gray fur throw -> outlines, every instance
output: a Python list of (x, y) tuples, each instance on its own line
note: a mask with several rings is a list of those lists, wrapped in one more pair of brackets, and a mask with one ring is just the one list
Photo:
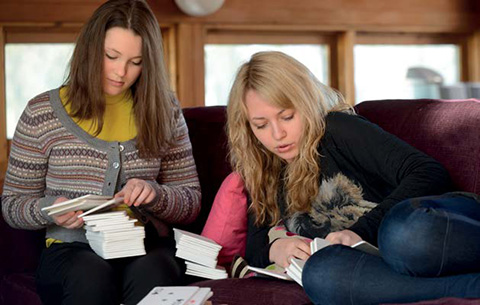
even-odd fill
[(378, 204), (363, 200), (363, 192), (361, 188), (342, 174), (337, 174), (336, 176), (326, 179), (321, 182), (319, 192), (309, 212), (298, 212), (284, 220), (287, 230), (293, 233), (310, 238), (319, 237), (324, 238), (328, 233), (345, 229), (352, 225), (364, 214), (374, 208)]

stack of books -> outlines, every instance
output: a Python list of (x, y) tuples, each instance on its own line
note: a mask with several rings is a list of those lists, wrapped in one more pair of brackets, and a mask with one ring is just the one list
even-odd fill
[(127, 215), (126, 211), (114, 211), (84, 216), (80, 215), (83, 219), (85, 223), (86, 237), (92, 249), (100, 256), (105, 259), (110, 259), (134, 256), (142, 255), (146, 254), (144, 245), (145, 231), (143, 226), (135, 226), (136, 219), (132, 219)]
[(212, 240), (203, 236), (178, 229), (174, 228), (176, 247), (176, 256), (185, 260), (186, 260), (186, 274), (201, 277), (212, 279), (223, 279), (228, 277), (226, 270), (222, 267), (217, 265), (218, 261), (217, 260), (218, 255), (222, 247)]
[(137, 220), (129, 218), (126, 211), (107, 212), (94, 214), (96, 212), (102, 212), (109, 209), (118, 204), (123, 202), (123, 197), (114, 198), (109, 196), (94, 195), (90, 194), (45, 207), (41, 209), (51, 216), (61, 215), (73, 211), (84, 211), (77, 218), (83, 218), (85, 223), (86, 237), (92, 249), (100, 256), (105, 259), (109, 259), (125, 257), (142, 255), (146, 254), (144, 246), (145, 231), (143, 226), (134, 226)]
[(206, 287), (190, 286), (173, 286), (169, 287), (154, 287), (137, 305), (201, 305), (208, 303), (212, 304), (206, 301), (213, 295), (213, 293), (210, 288)]

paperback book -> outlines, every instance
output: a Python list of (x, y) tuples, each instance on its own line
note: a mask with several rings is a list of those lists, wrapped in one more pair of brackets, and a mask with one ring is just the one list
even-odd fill
[(95, 195), (90, 194), (76, 198), (59, 203), (46, 207), (42, 208), (42, 211), (46, 211), (49, 216), (61, 215), (62, 214), (73, 211), (78, 211), (80, 210), (85, 212), (80, 216), (84, 216), (103, 209), (110, 208), (124, 201), (122, 197), (116, 198), (112, 198), (111, 196), (107, 196)]
[(190, 286), (171, 286), (167, 287), (156, 287), (151, 290), (138, 304), (139, 305), (201, 305), (206, 304), (207, 300), (213, 295), (213, 293), (210, 288), (206, 287)]
[[(272, 277), (283, 280), (294, 281), (303, 286), (301, 279), (302, 277), (302, 271), (305, 264), (304, 260), (293, 258), (290, 265), (285, 268), (283, 268), (275, 264), (271, 264), (265, 268), (254, 267), (246, 265), (246, 268), (251, 271), (255, 272), (254, 276), (261, 276)], [(378, 249), (374, 246), (364, 241), (358, 243), (351, 246), (351, 247), (364, 252), (375, 255), (380, 256)], [(310, 244), (311, 255), (312, 254), (321, 249), (327, 246), (332, 245), (324, 239), (320, 238), (315, 238)]]
[(176, 256), (185, 260), (186, 262), (186, 274), (211, 279), (223, 279), (229, 277), (224, 267), (216, 265), (218, 264), (217, 257), (222, 247), (212, 240), (203, 236), (182, 230), (174, 228), (174, 232), (176, 244)]
[[(294, 280), (303, 287), (302, 280), (302, 273), (305, 262), (304, 260), (293, 258), (289, 266), (285, 270), (287, 275)], [(364, 252), (373, 255), (380, 256), (378, 248), (365, 241), (361, 241), (351, 246), (353, 248)], [(315, 238), (310, 244), (311, 255), (312, 254), (321, 249), (327, 246), (331, 245), (327, 240), (320, 238)]]

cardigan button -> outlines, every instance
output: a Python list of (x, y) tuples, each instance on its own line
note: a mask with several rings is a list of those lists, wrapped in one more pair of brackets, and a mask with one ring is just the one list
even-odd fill
[(112, 164), (113, 168), (118, 169), (119, 167), (119, 163), (117, 162), (115, 162)]

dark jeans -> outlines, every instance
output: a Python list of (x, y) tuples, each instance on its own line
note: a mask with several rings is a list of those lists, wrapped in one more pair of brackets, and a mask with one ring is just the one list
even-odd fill
[(55, 243), (43, 251), (37, 273), (37, 289), (44, 304), (103, 304), (137, 304), (154, 286), (168, 286), (180, 284), (183, 269), (175, 257), (175, 241), (170, 238), (157, 238), (154, 245), (146, 247), (147, 254), (142, 256), (105, 260), (94, 253), (88, 244), (76, 242), (72, 243)]
[(440, 196), (434, 196), (411, 199), (401, 202), (389, 211), (382, 222), (378, 236), (379, 247), (382, 257), (373, 256), (342, 245), (336, 245), (325, 248), (312, 255), (303, 269), (302, 280), (306, 293), (315, 304), (373, 304), (395, 302), (409, 302), (446, 297), (480, 298), (480, 203), (476, 197), (455, 193), (451, 193)]

